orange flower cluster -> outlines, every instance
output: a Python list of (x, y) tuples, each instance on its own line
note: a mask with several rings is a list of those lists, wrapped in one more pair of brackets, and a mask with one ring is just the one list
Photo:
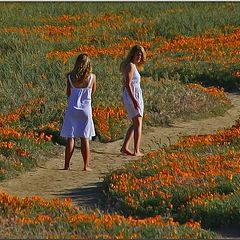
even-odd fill
[[(86, 13), (81, 14), (83, 15), (75, 16), (63, 15), (56, 18), (46, 19), (42, 19), (42, 21), (47, 23), (49, 20), (59, 22), (68, 24), (63, 26), (55, 25), (49, 25), (47, 24), (42, 26), (38, 26), (26, 28), (21, 28), (11, 27), (5, 28), (0, 30), (2, 32), (6, 32), (10, 33), (13, 32), (23, 34), (28, 34), (33, 33), (39, 35), (43, 40), (57, 42), (61, 41), (63, 37), (71, 40), (74, 36), (75, 33), (81, 33), (82, 36), (84, 32), (87, 37), (87, 28), (93, 30), (104, 24), (113, 29), (118, 29), (122, 28), (123, 22), (123, 17), (120, 15), (115, 15), (107, 13), (101, 16), (93, 16)], [(88, 22), (83, 26), (70, 25), (70, 23), (78, 21), (83, 18)]]
[(59, 17), (58, 16), (58, 21), (63, 22), (69, 22), (71, 19), (72, 18), (68, 15), (63, 15)]
[[(81, 19), (85, 19), (87, 21), (86, 25), (94, 29), (95, 29), (101, 25), (110, 25), (112, 29), (117, 29), (121, 28), (123, 23), (123, 19), (122, 15), (119, 15), (106, 13), (100, 16), (92, 16), (91, 14), (85, 13), (80, 14), (82, 15), (64, 15), (57, 17), (58, 18), (54, 21), (58, 21), (62, 23), (68, 23), (77, 22), (81, 20)], [(43, 21), (45, 22), (49, 21), (47, 20)], [(82, 30), (85, 30), (86, 32), (86, 28)]]
[(41, 36), (44, 39), (50, 41), (60, 41), (62, 37), (71, 39), (73, 36), (77, 28), (76, 26), (58, 26), (47, 25), (43, 26), (33, 27), (32, 31), (37, 34)]
[[(117, 24), (121, 26), (123, 19), (122, 15), (112, 14), (106, 13), (102, 15), (100, 15), (94, 16), (86, 12), (79, 15), (64, 15), (57, 17), (56, 21), (59, 21), (65, 23), (76, 22), (82, 20), (80, 19), (84, 19), (88, 22), (86, 25), (90, 22), (91, 22), (94, 17), (95, 19), (95, 21), (101, 23), (111, 24), (113, 23)], [(46, 20), (43, 22), (47, 22), (47, 20)], [(53, 18), (52, 20), (54, 20)]]
[(3, 139), (8, 139), (10, 136), (16, 138), (20, 138), (22, 135), (20, 132), (15, 130), (11, 128), (1, 127), (0, 130), (0, 134), (2, 135)]
[(106, 13), (107, 14), (105, 14), (101, 16), (97, 17), (96, 22), (100, 23), (104, 23), (110, 26), (111, 29), (121, 29), (123, 25), (124, 21), (123, 15), (119, 15)]
[(56, 21), (64, 22), (65, 24), (65, 22), (68, 23), (74, 21), (78, 21), (82, 19), (80, 18), (88, 18), (90, 17), (88, 13), (83, 13), (80, 15), (64, 15), (57, 17)]
[[(45, 25), (43, 26), (37, 26), (30, 28), (19, 28), (13, 27), (5, 28), (0, 30), (1, 32), (12, 33), (12, 32), (17, 33), (24, 35), (28, 34), (33, 33), (39, 36), (43, 39), (47, 41), (57, 42), (61, 41), (63, 37), (65, 38), (72, 39), (74, 35), (74, 34), (77, 30), (77, 27), (75, 26), (57, 26), (49, 25)], [(82, 29), (78, 29), (79, 32)]]
[(126, 114), (125, 111), (123, 107), (102, 107), (98, 106), (93, 108), (93, 118), (95, 122), (96, 127), (99, 132), (105, 139), (105, 140), (109, 141), (113, 140), (113, 137), (111, 133), (109, 132), (111, 128), (111, 125), (119, 126), (117, 127), (120, 128), (122, 124), (121, 122), (126, 118)]
[[(108, 234), (97, 234), (96, 237), (96, 239), (112, 239), (113, 237), (112, 235)], [(141, 235), (139, 234), (135, 234), (137, 233), (129, 235), (128, 234), (127, 239), (137, 239), (141, 237)], [(125, 233), (120, 232), (119, 234), (114, 237), (114, 239), (122, 239), (126, 238), (124, 234)]]
[[(11, 213), (15, 215), (17, 222), (24, 224), (26, 223), (37, 224), (45, 222), (50, 223), (55, 223), (61, 220), (63, 221), (67, 221), (71, 226), (76, 227), (81, 222), (90, 222), (94, 223), (97, 228), (104, 226), (104, 228), (111, 228), (113, 225), (136, 226), (152, 225), (160, 227), (165, 226), (177, 226), (180, 224), (174, 221), (171, 217), (165, 220), (159, 215), (154, 217), (150, 217), (143, 219), (135, 219), (131, 217), (127, 217), (127, 218), (117, 214), (101, 214), (97, 212), (86, 213), (73, 206), (71, 199), (64, 199), (64, 201), (60, 201), (60, 199), (45, 200), (38, 196), (35, 196), (31, 198), (27, 197), (21, 199), (17, 197), (9, 195), (1, 191), (0, 196), (0, 205), (7, 211), (4, 213)], [(50, 209), (54, 216), (54, 211), (61, 211), (65, 213), (53, 218), (51, 215), (41, 214), (46, 209)], [(34, 215), (33, 209), (38, 209)]]
[[(28, 146), (25, 144), (27, 139), (30, 149), (31, 149), (33, 145), (37, 145), (52, 139), (52, 136), (43, 132), (38, 132), (32, 128), (32, 131), (26, 130), (19, 122), (23, 116), (24, 118), (31, 117), (34, 112), (38, 111), (40, 105), (44, 103), (44, 99), (33, 99), (28, 102), (20, 107), (18, 107), (15, 111), (10, 113), (6, 115), (0, 114), (0, 140), (1, 138), (0, 147), (0, 151), (3, 155), (8, 156), (14, 156), (16, 159), (16, 156), (23, 157), (30, 157), (31, 153), (31, 150), (28, 150)], [(10, 161), (10, 165), (16, 169), (18, 168), (21, 163), (20, 162)], [(24, 148), (20, 147), (22, 144), (22, 139), (24, 142)], [(5, 168), (5, 174), (7, 171)]]
[(35, 98), (37, 99), (33, 99), (29, 101), (25, 104), (15, 110), (15, 113), (26, 117), (27, 116), (29, 116), (32, 112), (36, 111), (36, 108), (37, 110), (39, 105), (40, 107), (40, 105), (45, 103), (46, 100), (41, 98)]
[[(82, 45), (77, 48), (71, 50), (65, 51), (55, 51), (57, 50), (52, 51), (47, 54), (47, 58), (51, 58), (56, 57), (62, 59), (66, 63), (68, 59), (69, 58), (77, 55), (81, 52), (87, 52), (90, 56), (95, 57), (101, 55), (108, 55), (114, 57), (120, 57), (124, 56), (126, 50), (138, 43), (139, 44), (141, 44), (144, 48), (148, 49), (150, 48), (151, 44), (151, 43), (146, 41), (142, 42), (135, 41), (131, 40), (127, 37), (123, 37), (121, 42), (117, 44), (113, 44), (108, 47), (104, 48), (98, 48), (92, 45)], [(148, 51), (148, 56), (149, 58), (153, 55), (149, 49)]]
[(201, 90), (201, 91), (209, 93), (215, 97), (217, 97), (222, 100), (226, 102), (227, 102), (231, 101), (227, 98), (226, 93), (225, 93), (223, 88), (211, 87), (204, 87), (199, 84), (192, 83), (187, 85), (189, 86), (187, 87), (194, 89), (194, 88), (197, 89)]
[(3, 141), (4, 142), (0, 142), (0, 148), (4, 148), (11, 149), (15, 146), (16, 146), (16, 143), (14, 142), (9, 142), (11, 141), (7, 142)]
[(29, 156), (28, 150), (27, 152), (25, 149), (20, 148), (16, 148), (16, 151), (17, 155), (22, 156), (20, 157), (25, 157)]
[(188, 226), (192, 227), (193, 228), (200, 228), (201, 227), (201, 223), (200, 222), (194, 221), (192, 219), (188, 221), (187, 221), (185, 225)]
[(193, 197), (189, 203), (194, 206), (195, 205), (201, 205), (206, 206), (209, 201), (212, 201), (217, 199), (222, 200), (229, 198), (231, 195), (232, 194), (224, 195), (226, 194), (212, 193), (204, 193), (206, 194), (202, 194), (194, 198)]
[[(38, 142), (42, 140), (42, 139), (46, 140), (50, 140), (52, 138), (48, 138), (52, 136), (45, 136), (43, 133), (39, 135), (38, 133), (34, 132), (26, 132), (22, 133), (22, 130), (20, 126), (14, 126), (14, 128), (8, 127), (10, 126), (15, 122), (19, 121), (21, 117), (26, 117), (30, 116), (33, 112), (38, 111), (38, 109), (40, 105), (45, 103), (45, 100), (41, 98), (36, 98), (38, 99), (33, 99), (28, 102), (25, 104), (19, 107), (13, 112), (10, 113), (5, 116), (2, 114), (0, 114), (0, 133), (5, 139), (9, 137), (10, 136), (14, 136), (12, 137), (17, 138), (24, 137), (33, 138)], [(52, 127), (52, 124), (48, 125)]]
[(59, 130), (59, 122), (53, 122), (49, 123), (45, 124), (47, 125), (42, 125), (39, 127), (40, 131), (44, 131), (46, 129)]
[(49, 222), (47, 223), (53, 223), (52, 217), (51, 217), (48, 215), (43, 215), (39, 214), (37, 215), (36, 216), (36, 217), (32, 219), (33, 218), (25, 217), (15, 220), (19, 223), (26, 224), (37, 224)]
[[(130, 40), (127, 36), (122, 38), (122, 41), (116, 38), (117, 44), (114, 44), (112, 40), (108, 43), (108, 47), (98, 48), (92, 45), (91, 42), (95, 40), (89, 29), (93, 30), (105, 24), (108, 28), (120, 30), (124, 25), (124, 20), (122, 15), (109, 14), (107, 13), (101, 16), (93, 16), (87, 13), (79, 16), (74, 16), (66, 15), (60, 16), (55, 19), (56, 22), (65, 23), (68, 25), (49, 25), (37, 26), (30, 28), (20, 28), (12, 27), (1, 29), (0, 32), (15, 32), (23, 34), (28, 34), (33, 33), (48, 41), (58, 42), (62, 40), (63, 37), (71, 40), (75, 37), (79, 37), (79, 32), (81, 36), (85, 33), (84, 43), (77, 48), (66, 51), (61, 51), (55, 50), (48, 53), (47, 58), (57, 57), (62, 59), (66, 63), (69, 57), (75, 56), (80, 52), (88, 52), (90, 56), (108, 55), (114, 57), (122, 57), (129, 48), (130, 47), (138, 43), (144, 46), (147, 50), (147, 54), (149, 59), (156, 57), (160, 54), (168, 52), (181, 52), (188, 53), (187, 56), (175, 57), (173, 58), (165, 57), (166, 62), (169, 59), (176, 64), (183, 60), (191, 60), (193, 56), (200, 60), (208, 62), (214, 60), (215, 62), (220, 61), (222, 57), (229, 56), (229, 58), (225, 59), (225, 65), (239, 63), (239, 44), (240, 30), (238, 27), (234, 32), (227, 34), (219, 34), (218, 36), (214, 36), (210, 33), (206, 33), (200, 36), (187, 37), (181, 35), (172, 40), (166, 40), (158, 37), (152, 38), (148, 41), (140, 41)], [(141, 27), (137, 28), (138, 37), (147, 35), (150, 28), (155, 24), (154, 20), (150, 20), (148, 23), (148, 27)], [(85, 26), (72, 25), (82, 18), (85, 18), (87, 22)], [(133, 23), (144, 23), (144, 19), (132, 17), (131, 22)], [(156, 45), (156, 43), (160, 45), (152, 52), (151, 48)], [(111, 39), (111, 37), (107, 36), (102, 37), (106, 40)], [(91, 44), (86, 45), (86, 39)], [(86, 28), (87, 25), (90, 28)]]
[(30, 32), (30, 29), (26, 28), (11, 27), (6, 28), (0, 30), (0, 31), (6, 33), (19, 33), (24, 35)]
[[(163, 41), (161, 46), (157, 50), (158, 53), (171, 52), (183, 52), (181, 51), (187, 52), (191, 54), (196, 54), (200, 60), (209, 61), (210, 57), (221, 58), (229, 54), (232, 57), (228, 60), (228, 64), (240, 62), (239, 57), (238, 58), (240, 44), (239, 40), (240, 36), (240, 29), (236, 29), (233, 33), (223, 35), (219, 35), (215, 37), (208, 33), (201, 36), (187, 37), (189, 36), (179, 36), (175, 39), (170, 41)], [(204, 53), (208, 53), (205, 57)], [(227, 52), (226, 49), (231, 49)]]
[(175, 145), (175, 146), (180, 147), (190, 147), (198, 145), (207, 145), (220, 144), (224, 144), (224, 145), (228, 144), (234, 139), (238, 139), (240, 135), (240, 124), (238, 121), (235, 125), (228, 129), (226, 129), (219, 131), (215, 134), (197, 135), (193, 135), (185, 138), (181, 141), (176, 144)]
[(176, 226), (180, 224), (176, 222), (171, 218), (167, 220), (163, 220), (161, 216), (159, 215), (156, 216), (143, 219), (133, 219), (131, 216), (126, 218), (120, 215), (116, 214), (105, 214), (100, 217), (99, 216), (96, 212), (90, 213), (92, 214), (87, 214), (83, 212), (79, 212), (79, 213), (74, 215), (68, 216), (67, 221), (72, 225), (76, 227), (78, 223), (82, 221), (87, 222), (89, 221), (94, 223), (97, 227), (99, 226), (103, 226), (103, 224), (106, 228), (110, 228), (114, 225), (118, 225), (122, 224), (132, 226), (141, 226), (146, 225), (165, 226), (167, 225)]
[[(216, 37), (211, 37), (207, 34), (200, 36), (194, 37), (190, 37), (178, 36), (175, 40), (169, 41), (157, 38), (150, 41), (144, 41), (139, 43), (147, 49), (148, 57), (150, 59), (160, 53), (171, 52), (182, 52), (180, 51), (188, 52), (192, 55), (188, 56), (184, 56), (170, 59), (176, 63), (183, 60), (191, 60), (194, 54), (196, 56), (200, 59), (198, 60), (210, 61), (212, 57), (221, 59), (223, 56), (228, 55), (232, 57), (227, 60), (226, 64), (229, 64), (239, 62), (238, 53), (239, 43), (238, 39), (240, 34), (240, 30), (238, 28), (236, 31), (230, 34), (226, 35), (220, 35)], [(55, 57), (62, 58), (67, 63), (68, 58), (76, 55), (80, 52), (88, 52), (92, 56), (96, 56), (104, 54), (109, 55), (115, 57), (122, 57), (127, 49), (132, 46), (139, 42), (133, 40), (131, 40), (127, 37), (123, 37), (121, 42), (117, 44), (109, 44), (109, 47), (105, 48), (97, 48), (93, 46), (89, 45), (83, 45), (78, 48), (67, 51), (52, 51), (47, 54), (47, 58)], [(150, 49), (156, 42), (160, 42), (160, 45), (155, 52), (154, 54)], [(139, 34), (146, 33), (147, 30), (143, 28), (144, 29), (139, 29)], [(232, 49), (229, 53), (225, 49)]]
[(43, 132), (39, 134), (40, 133), (34, 132), (26, 132), (22, 133), (21, 131), (17, 131), (11, 128), (1, 128), (0, 126), (0, 134), (2, 135), (3, 139), (14, 138), (20, 138), (25, 137), (30, 139), (34, 139), (35, 143), (39, 143), (43, 141), (42, 140), (46, 141), (50, 141), (52, 136), (44, 134)]
[(237, 71), (232, 74), (232, 75), (236, 77), (240, 77), (240, 71)]
[(32, 198), (28, 197), (21, 199), (18, 197), (9, 195), (9, 194), (2, 192), (0, 192), (0, 202), (1, 206), (5, 206), (5, 207), (9, 213), (15, 213), (15, 214), (20, 216), (24, 215), (28, 215), (31, 211), (31, 210), (34, 206), (38, 206), (44, 208), (48, 208), (53, 210), (58, 209), (64, 210), (65, 209), (72, 207), (72, 202), (70, 198), (65, 198), (63, 202), (59, 199), (55, 198), (48, 201), (45, 200), (38, 196), (33, 196)]
[[(239, 138), (240, 134), (240, 122), (237, 122), (232, 128), (223, 130), (211, 135), (190, 136), (171, 147), (176, 150), (167, 152), (163, 148), (158, 151), (152, 151), (146, 155), (139, 161), (132, 162), (123, 169), (123, 172), (115, 172), (111, 174), (109, 182), (109, 191), (115, 194), (121, 195), (124, 202), (133, 209), (139, 208), (139, 204), (143, 201), (154, 198), (159, 199), (159, 206), (165, 206), (170, 210), (175, 207), (171, 202), (172, 196), (167, 189), (173, 189), (178, 187), (189, 186), (193, 185), (200, 188), (208, 185), (208, 189), (216, 187), (218, 183), (216, 180), (219, 176), (231, 182), (234, 174), (240, 174), (240, 152), (232, 148), (228, 148), (227, 152), (223, 154), (215, 153), (217, 154), (194, 155), (187, 152), (185, 147), (192, 147), (210, 145), (218, 146), (229, 144)], [(210, 193), (206, 193), (197, 197), (197, 201), (202, 198), (220, 197), (225, 198), (225, 196)]]
[[(210, 178), (213, 179), (217, 176), (225, 176), (231, 179), (233, 173), (240, 173), (240, 162), (239, 158), (240, 154), (233, 151), (229, 151), (228, 154), (223, 156), (219, 155), (210, 155), (205, 157), (199, 158), (186, 153), (178, 152), (166, 154), (161, 156), (160, 162), (153, 164), (149, 164), (148, 160), (148, 156), (143, 160), (141, 165), (146, 166), (146, 170), (157, 170), (155, 174), (141, 178), (137, 177), (132, 173), (112, 174), (109, 187), (110, 186), (111, 191), (118, 192), (126, 194), (126, 200), (130, 205), (135, 206), (134, 199), (134, 195), (129, 194), (134, 191), (138, 193), (140, 199), (146, 199), (150, 197), (159, 196), (165, 199), (171, 198), (171, 195), (166, 192), (159, 190), (164, 186), (175, 186), (185, 184), (194, 183), (196, 187), (197, 185), (201, 186), (203, 182)], [(131, 169), (135, 171), (144, 169), (136, 163), (131, 163)], [(200, 160), (205, 163), (200, 164)], [(215, 184), (214, 180), (211, 184)]]
[[(78, 229), (81, 223), (92, 223), (92, 225), (95, 229), (96, 234), (95, 238), (103, 237), (112, 238), (114, 229), (117, 228), (118, 230), (113, 238), (120, 239), (128, 238), (133, 239), (142, 237), (141, 232), (137, 230), (142, 227), (150, 226), (159, 228), (160, 231), (162, 227), (168, 227), (173, 236), (180, 225), (177, 221), (170, 217), (163, 218), (159, 215), (142, 219), (136, 219), (131, 216), (126, 217), (116, 214), (104, 214), (98, 211), (84, 212), (80, 208), (73, 205), (71, 199), (64, 199), (63, 201), (59, 199), (45, 200), (38, 196), (31, 197), (26, 197), (22, 199), (7, 194), (3, 192), (0, 192), (0, 210), (4, 208), (4, 213), (1, 218), (1, 222), (8, 220), (14, 215), (14, 223), (20, 226), (37, 225), (43, 224), (46, 226), (56, 225), (60, 222), (66, 226), (64, 233), (68, 231), (73, 232), (72, 239), (81, 237), (81, 233), (79, 233)], [(194, 236), (197, 236), (200, 229), (200, 224), (191, 220), (186, 223), (181, 225), (183, 226), (195, 228)], [(51, 233), (47, 237), (59, 237), (60, 231), (55, 235)], [(127, 231), (131, 227), (135, 230), (132, 232)]]

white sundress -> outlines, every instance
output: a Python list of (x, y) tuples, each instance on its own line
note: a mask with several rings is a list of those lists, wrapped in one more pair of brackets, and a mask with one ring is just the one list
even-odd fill
[(93, 74), (91, 74), (89, 80), (88, 86), (85, 88), (78, 88), (74, 87), (71, 80), (70, 75), (68, 75), (68, 80), (70, 84), (71, 88), (71, 94), (68, 100), (68, 103), (63, 122), (62, 128), (60, 134), (63, 137), (70, 138), (81, 137), (91, 139), (95, 134), (95, 130), (92, 115), (91, 97), (92, 91), (91, 84), (93, 80)]
[(134, 70), (133, 77), (131, 83), (133, 93), (139, 105), (139, 109), (136, 109), (133, 104), (132, 100), (126, 87), (124, 88), (123, 95), (123, 100), (126, 110), (128, 114), (128, 118), (131, 119), (136, 116), (139, 115), (142, 117), (143, 117), (144, 108), (144, 104), (143, 100), (142, 91), (140, 85), (141, 77), (136, 67), (135, 68), (135, 72)]

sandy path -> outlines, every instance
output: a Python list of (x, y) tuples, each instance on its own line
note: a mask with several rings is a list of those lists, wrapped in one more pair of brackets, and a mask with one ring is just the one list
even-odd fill
[[(38, 195), (44, 198), (49, 199), (55, 197), (71, 197), (74, 203), (87, 207), (95, 203), (98, 198), (99, 190), (97, 187), (101, 182), (105, 173), (110, 169), (114, 169), (126, 162), (134, 157), (123, 156), (118, 153), (121, 146), (122, 140), (105, 144), (97, 142), (91, 142), (92, 156), (92, 172), (82, 172), (82, 161), (79, 148), (76, 149), (73, 156), (71, 167), (72, 170), (67, 171), (61, 170), (64, 162), (64, 146), (56, 146), (57, 153), (43, 165), (36, 168), (13, 179), (7, 180), (0, 183), (0, 189), (10, 194), (19, 196), (20, 197)], [(232, 102), (233, 106), (225, 115), (198, 121), (194, 120), (187, 122), (180, 122), (169, 128), (152, 128), (144, 131), (142, 141), (142, 149), (146, 152), (150, 149), (158, 149), (158, 144), (167, 144), (176, 142), (180, 135), (186, 135), (212, 133), (218, 129), (224, 128), (232, 126), (240, 114), (240, 95), (234, 94), (229, 95)]]

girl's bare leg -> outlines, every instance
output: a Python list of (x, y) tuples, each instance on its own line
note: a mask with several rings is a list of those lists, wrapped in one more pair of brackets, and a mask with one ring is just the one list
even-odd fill
[(143, 156), (144, 154), (140, 152), (140, 144), (142, 133), (142, 118), (141, 116), (137, 116), (133, 118), (134, 137), (134, 156)]
[(68, 138), (67, 141), (65, 151), (65, 162), (64, 169), (67, 170), (69, 169), (69, 166), (72, 155), (74, 151), (75, 145), (75, 139), (73, 138)]
[(126, 134), (124, 142), (122, 147), (120, 151), (121, 152), (128, 155), (133, 155), (133, 154), (129, 149), (129, 144), (132, 137), (133, 137), (134, 129), (133, 125), (131, 126), (130, 126)]
[(89, 139), (85, 138), (81, 138), (81, 151), (83, 158), (84, 163), (84, 167), (83, 169), (84, 171), (88, 171), (93, 170), (90, 167), (90, 150)]

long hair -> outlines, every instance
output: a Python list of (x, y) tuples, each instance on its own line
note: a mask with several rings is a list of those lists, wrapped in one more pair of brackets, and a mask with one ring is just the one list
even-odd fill
[(136, 45), (132, 47), (127, 56), (121, 63), (120, 66), (120, 71), (123, 73), (124, 72), (126, 67), (133, 59), (133, 58), (137, 52), (141, 52), (142, 53), (142, 57), (141, 62), (137, 64), (140, 69), (142, 69), (143, 66), (146, 60), (146, 53), (144, 49), (141, 45)]
[(90, 75), (92, 71), (92, 65), (89, 57), (86, 53), (82, 53), (84, 54), (81, 54), (77, 57), (74, 68), (73, 69), (71, 72), (69, 72), (70, 75), (72, 80), (77, 82), (80, 83), (87, 83)]

